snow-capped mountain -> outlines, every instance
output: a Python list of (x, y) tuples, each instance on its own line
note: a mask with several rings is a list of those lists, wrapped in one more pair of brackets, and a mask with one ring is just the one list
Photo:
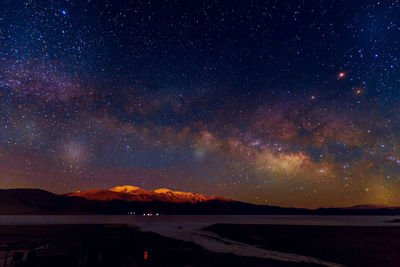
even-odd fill
[(105, 201), (118, 200), (132, 202), (136, 201), (141, 202), (155, 202), (153, 201), (162, 202), (182, 203), (186, 202), (193, 203), (198, 203), (205, 202), (213, 200), (225, 201), (229, 201), (231, 200), (222, 197), (216, 196), (206, 196), (206, 195), (188, 192), (173, 191), (165, 188), (162, 188), (151, 191), (142, 189), (135, 186), (125, 185), (123, 186), (117, 186), (113, 188), (109, 189), (94, 190), (86, 191), (81, 192), (81, 191), (76, 192), (67, 194), (67, 196), (73, 196), (82, 197), (89, 200), (96, 200)]

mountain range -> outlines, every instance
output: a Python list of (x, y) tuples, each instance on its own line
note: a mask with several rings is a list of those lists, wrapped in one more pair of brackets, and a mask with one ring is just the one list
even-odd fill
[(72, 196), (81, 197), (89, 200), (106, 201), (110, 201), (117, 200), (131, 202), (160, 202), (183, 203), (187, 202), (190, 203), (198, 203), (210, 201), (214, 200), (223, 201), (233, 201), (231, 200), (217, 196), (206, 196), (202, 194), (198, 194), (187, 192), (174, 191), (164, 188), (158, 189), (151, 191), (145, 190), (135, 186), (126, 186), (117, 186), (110, 189), (94, 190), (79, 192), (81, 191), (65, 194), (70, 197)]
[(209, 196), (187, 192), (174, 191), (164, 188), (151, 191), (134, 186), (118, 186), (113, 188), (61, 194), (55, 194), (41, 189), (0, 189), (0, 214), (118, 214), (129, 214), (134, 212), (136, 214), (149, 213), (172, 214), (225, 214), (284, 215), (389, 215), (400, 215), (400, 207), (390, 207), (379, 205), (366, 204), (343, 208), (324, 208), (314, 209), (292, 208), (264, 205), (257, 205), (233, 200), (218, 196)]

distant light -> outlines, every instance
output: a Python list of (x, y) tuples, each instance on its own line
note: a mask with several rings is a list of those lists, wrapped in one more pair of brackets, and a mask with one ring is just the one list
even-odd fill
[(67, 15), (67, 11), (63, 9), (61, 11), (62, 16), (63, 15)]
[(341, 79), (345, 78), (346, 74), (345, 72), (339, 72), (338, 74), (338, 78)]

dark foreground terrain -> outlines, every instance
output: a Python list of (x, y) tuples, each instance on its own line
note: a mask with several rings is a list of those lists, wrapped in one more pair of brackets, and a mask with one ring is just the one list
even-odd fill
[(141, 232), (132, 227), (120, 225), (51, 225), (45, 226), (37, 225), (27, 226), (0, 226), (0, 266), (39, 266), (44, 267), (49, 266), (53, 267), (74, 266), (110, 266), (114, 267), (123, 266), (304, 266), (301, 264), (287, 263), (264, 259), (237, 256), (230, 254), (212, 253), (192, 243), (166, 238), (154, 233), (146, 232)]
[(396, 226), (384, 227), (365, 227), (337, 226), (304, 226), (282, 225), (246, 225), (224, 224), (217, 224), (206, 228), (205, 230), (215, 232), (220, 236), (245, 243), (256, 245), (262, 248), (310, 256), (350, 266), (400, 266), (400, 227)]

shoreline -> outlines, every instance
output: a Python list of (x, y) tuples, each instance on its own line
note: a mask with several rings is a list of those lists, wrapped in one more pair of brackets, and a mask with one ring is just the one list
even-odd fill
[(252, 245), (263, 249), (267, 249), (289, 253), (294, 253), (336, 262), (340, 264), (351, 266), (396, 266), (400, 260), (400, 256), (398, 252), (400, 249), (400, 227), (395, 225), (381, 227), (377, 226), (316, 226), (294, 225), (275, 225), (216, 224), (202, 229), (215, 234), (221, 238), (225, 238)]
[[(6, 229), (11, 229), (8, 237), (18, 243), (18, 237), (22, 234), (34, 236), (41, 238), (40, 233), (47, 235), (51, 232), (50, 239), (59, 239), (61, 234), (53, 229), (62, 229), (74, 236), (79, 229), (85, 229), (89, 232), (85, 242), (92, 242), (90, 238), (100, 238), (103, 243), (108, 241), (118, 243), (114, 237), (99, 232), (99, 236), (91, 236), (90, 233), (100, 228), (106, 231), (113, 231), (124, 240), (124, 233), (131, 233), (135, 232), (144, 239), (155, 240), (154, 236), (164, 241), (166, 249), (172, 247), (169, 243), (178, 241), (189, 245), (193, 250), (206, 251), (212, 254), (218, 255), (222, 254), (230, 258), (240, 257), (271, 261), (276, 263), (299, 264), (310, 263), (319, 265), (332, 266), (348, 265), (357, 266), (357, 262), (347, 260), (352, 256), (351, 252), (364, 251), (368, 254), (367, 258), (383, 248), (382, 238), (387, 242), (395, 242), (399, 237), (400, 227), (394, 224), (383, 221), (382, 216), (364, 217), (357, 219), (370, 226), (357, 226), (358, 221), (350, 220), (357, 225), (315, 225), (318, 221), (313, 221), (313, 225), (266, 224), (257, 224), (256, 222), (278, 217), (214, 216), (167, 216), (148, 217), (136, 216), (105, 216), (101, 215), (93, 216), (21, 216), (15, 220), (8, 221), (17, 225), (6, 225), (5, 216), (0, 216), (0, 251), (3, 247), (1, 243), (7, 235)], [(359, 238), (371, 238), (366, 244), (380, 242), (372, 248), (360, 246)], [(340, 250), (342, 242), (346, 242), (348, 252)], [(298, 222), (293, 217), (283, 216), (284, 220), (291, 219), (293, 223)], [(391, 258), (392, 249), (378, 253), (388, 253)], [(366, 261), (360, 260), (367, 265), (375, 260), (374, 259)], [(331, 220), (335, 217), (322, 218), (322, 223), (327, 219)], [(28, 242), (21, 239), (19, 245)], [(329, 253), (319, 250), (324, 247)], [(254, 220), (252, 224), (242, 222)], [(6, 217), (12, 220), (16, 216)], [(400, 257), (392, 258), (400, 261)], [(229, 222), (241, 223), (243, 224), (233, 224)], [(400, 249), (399, 245), (395, 244), (395, 247)], [(340, 217), (341, 221), (347, 217)], [(182, 248), (177, 248), (183, 253)], [(14, 233), (15, 237), (9, 236)]]
[[(86, 225), (30, 225), (4, 226), (0, 227), (0, 265), (4, 266), (3, 262), (8, 254), (9, 259), (14, 252), (20, 253), (25, 252), (36, 256), (31, 258), (28, 266), (52, 267), (91, 266), (181, 266), (223, 266), (227, 264), (231, 266), (293, 266), (293, 264), (267, 259), (239, 256), (227, 253), (218, 253), (209, 251), (194, 243), (165, 237), (156, 233), (139, 231), (138, 228), (124, 225), (100, 225), (96, 224)], [(304, 262), (294, 266), (307, 266)]]

